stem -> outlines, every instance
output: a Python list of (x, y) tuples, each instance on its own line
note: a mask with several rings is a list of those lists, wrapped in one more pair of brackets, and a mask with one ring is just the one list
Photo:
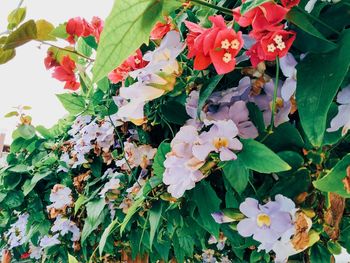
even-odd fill
[(297, 9), (304, 14), (312, 19), (325, 27), (334, 33), (338, 35), (342, 34), (336, 30), (321, 20), (317, 17), (310, 13), (309, 13), (302, 8), (298, 6), (296, 6)]
[(79, 53), (80, 52), (74, 51), (76, 50), (71, 50), (57, 46), (55, 45), (44, 41), (36, 40), (37, 41), (43, 44), (48, 45), (50, 46), (58, 49), (64, 51), (75, 54), (92, 62), (95, 60), (91, 58)]
[(227, 15), (233, 16), (232, 11), (231, 9), (230, 11), (230, 9), (218, 6), (215, 5), (207, 2), (203, 0), (191, 0), (190, 2), (196, 3), (200, 5), (206, 6), (210, 8), (215, 9), (222, 12)]
[(279, 57), (276, 57), (276, 75), (274, 89), (272, 105), (271, 110), (271, 120), (269, 130), (269, 132), (272, 132), (274, 127), (274, 120), (276, 108), (277, 93), (278, 89), (279, 73), (280, 68), (279, 65)]

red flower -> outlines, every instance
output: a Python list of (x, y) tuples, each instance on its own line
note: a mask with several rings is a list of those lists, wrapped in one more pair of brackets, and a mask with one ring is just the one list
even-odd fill
[(60, 65), (53, 56), (54, 55), (52, 51), (48, 51), (47, 53), (47, 57), (44, 59), (44, 63), (47, 70)]
[(113, 83), (118, 83), (124, 81), (128, 77), (128, 73), (131, 71), (142, 68), (146, 66), (147, 62), (143, 60), (141, 51), (137, 50), (135, 54), (131, 56), (126, 60), (118, 67), (111, 72), (108, 76), (109, 80)]
[(157, 22), (153, 28), (150, 34), (150, 39), (154, 40), (158, 40), (163, 38), (167, 33), (173, 29), (173, 26), (170, 18), (168, 17), (165, 18), (165, 23), (161, 22)]
[(75, 36), (80, 37), (86, 37), (93, 34), (94, 30), (94, 29), (86, 20), (79, 17), (75, 17), (77, 18), (73, 18), (68, 21), (66, 27), (66, 31), (69, 35), (68, 39), (66, 40), (72, 44), (76, 43), (75, 42)]
[(286, 55), (296, 37), (296, 33), (292, 31), (278, 30), (280, 31), (271, 32), (269, 33), (251, 47), (246, 53), (250, 58), (252, 64), (255, 68), (261, 61), (274, 61), (278, 57), (280, 58)]
[(98, 43), (100, 39), (100, 35), (101, 35), (104, 25), (104, 24), (103, 20), (98, 17), (95, 16), (92, 18), (91, 25), (93, 29), (93, 34), (96, 39), (97, 44)]
[(263, 31), (270, 30), (270, 28), (273, 28), (283, 20), (289, 10), (273, 2), (267, 2), (249, 11), (242, 16), (240, 12), (240, 7), (233, 9), (233, 15), (235, 19), (240, 26), (245, 27), (252, 25), (254, 31)]
[(237, 33), (232, 29), (226, 29), (220, 31), (217, 35), (215, 41), (214, 47), (210, 51), (210, 57), (216, 70), (218, 74), (224, 74), (232, 71), (235, 67), (236, 62), (235, 57), (241, 49), (243, 45), (243, 40), (241, 31)]
[(68, 56), (63, 57), (63, 58), (60, 66), (57, 66), (52, 74), (52, 78), (53, 77), (59, 80), (59, 81), (66, 82), (65, 86), (64, 87), (65, 89), (76, 90), (80, 87), (80, 83), (76, 81), (76, 79), (74, 71), (76, 69), (76, 65), (74, 61), (69, 58), (71, 57)]
[(26, 252), (21, 255), (21, 259), (28, 259), (30, 257), (30, 253), (28, 252)]
[(282, 5), (286, 8), (290, 9), (291, 8), (298, 5), (300, 1), (301, 0), (281, 0)]
[(227, 27), (222, 16), (212, 16), (208, 18), (213, 24), (212, 28), (203, 28), (191, 22), (186, 21), (185, 23), (190, 32), (187, 36), (186, 41), (189, 49), (188, 58), (194, 58), (194, 69), (199, 70), (206, 69), (212, 62), (218, 74), (224, 74), (233, 70), (235, 66), (235, 57), (243, 46), (243, 41), (241, 32), (237, 33), (232, 29)]
[(288, 51), (292, 45), (296, 37), (296, 33), (293, 31), (278, 30), (280, 31), (271, 32), (267, 35), (261, 39), (261, 46), (263, 51), (265, 55), (265, 60), (267, 60), (271, 61), (276, 59), (276, 57), (284, 57), (288, 52)]

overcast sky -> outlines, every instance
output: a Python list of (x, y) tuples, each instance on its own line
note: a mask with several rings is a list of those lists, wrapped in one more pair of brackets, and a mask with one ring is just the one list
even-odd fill
[[(16, 121), (12, 119), (3, 118), (6, 113), (11, 111), (13, 107), (20, 105), (28, 105), (32, 107), (30, 113), (33, 118), (33, 125), (43, 125), (49, 127), (56, 123), (59, 118), (63, 117), (66, 113), (56, 98), (54, 94), (66, 92), (63, 89), (64, 84), (52, 78), (50, 72), (45, 69), (43, 61), (46, 54), (47, 46), (41, 46), (37, 43), (31, 43), (21, 47), (17, 51), (17, 56), (10, 62), (4, 65), (0, 65), (0, 132), (6, 132), (7, 136), (6, 141), (8, 144), (11, 140), (11, 132), (15, 129)], [(70, 17), (81, 16), (89, 20), (95, 15), (105, 19), (109, 12), (113, 4), (113, 0), (24, 0), (23, 6), (27, 6), (27, 18), (36, 19), (45, 19), (51, 22), (55, 25), (67, 21)], [(0, 32), (6, 31), (7, 22), (7, 16), (9, 12), (17, 7), (19, 0), (0, 0)]]

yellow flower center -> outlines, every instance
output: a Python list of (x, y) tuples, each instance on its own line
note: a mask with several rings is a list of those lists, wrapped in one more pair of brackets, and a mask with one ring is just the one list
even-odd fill
[(278, 44), (284, 41), (283, 40), (283, 39), (281, 35), (276, 35), (273, 40), (274, 40), (275, 43)]
[(238, 49), (240, 44), (240, 43), (237, 39), (233, 39), (235, 40), (231, 41), (231, 48), (234, 49)]
[(270, 226), (271, 224), (271, 220), (269, 216), (266, 214), (262, 213), (258, 215), (257, 218), (257, 224), (260, 228), (261, 227), (265, 225), (266, 226)]
[(271, 43), (272, 44), (270, 44), (267, 46), (268, 52), (272, 52), (271, 53), (275, 51), (276, 49), (275, 45)]
[(228, 49), (230, 47), (230, 43), (228, 39), (224, 39), (226, 40), (221, 41), (221, 48), (224, 49)]
[(219, 148), (226, 147), (224, 148), (228, 147), (229, 143), (229, 140), (227, 138), (223, 137), (217, 137), (219, 138), (215, 138), (213, 142), (213, 144), (216, 149), (221, 149)]
[(229, 63), (232, 59), (232, 55), (229, 53), (225, 53), (223, 57), (224, 58), (222, 58), (225, 63)]

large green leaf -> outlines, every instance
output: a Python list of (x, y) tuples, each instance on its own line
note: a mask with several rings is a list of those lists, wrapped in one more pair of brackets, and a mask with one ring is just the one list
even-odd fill
[(71, 114), (77, 114), (83, 112), (86, 108), (85, 100), (83, 97), (73, 93), (66, 93), (62, 94), (58, 94), (56, 95), (62, 104), (65, 109)]
[(350, 154), (347, 154), (342, 160), (338, 162), (336, 166), (332, 168), (330, 172), (327, 175), (320, 179), (313, 182), (313, 185), (318, 189), (322, 191), (329, 192), (333, 192), (338, 194), (341, 196), (348, 198), (350, 197), (350, 193), (346, 190), (343, 180), (347, 175), (346, 169), (350, 166)]
[(218, 198), (216, 193), (209, 183), (205, 181), (202, 181), (198, 184), (197, 184), (193, 191), (191, 200), (195, 203), (198, 209), (199, 215), (198, 217), (194, 218), (197, 222), (200, 225), (210, 233), (216, 237), (218, 237), (219, 233), (220, 225), (215, 222), (211, 214), (220, 210), (220, 206), (221, 200)]
[(28, 193), (32, 191), (38, 182), (46, 177), (51, 174), (51, 171), (47, 171), (49, 172), (39, 173), (35, 173), (33, 177), (31, 180), (27, 179), (27, 180), (23, 186), (22, 188), (24, 196), (28, 195)]
[(156, 22), (163, 19), (163, 15), (173, 10), (179, 5), (181, 5), (180, 1), (170, 0), (130, 0), (126, 1), (116, 1), (110, 14), (106, 20), (104, 29), (102, 33), (93, 70), (95, 83), (107, 75), (111, 71), (118, 66), (143, 44), (149, 42), (149, 35)]
[(10, 34), (6, 40), (5, 44), (3, 48), (4, 49), (13, 49), (22, 45), (28, 42), (37, 38), (37, 31), (36, 24), (34, 20), (30, 20), (23, 24), (17, 29)]
[(83, 245), (87, 238), (103, 221), (105, 214), (103, 213), (102, 212), (106, 204), (105, 200), (102, 197), (101, 199), (90, 202), (86, 205), (87, 212), (87, 216), (82, 232), (81, 238), (81, 242)]
[(238, 158), (244, 163), (246, 167), (252, 170), (262, 173), (268, 173), (286, 171), (292, 168), (276, 154), (268, 148), (263, 144), (254, 140), (250, 139), (245, 139), (247, 140), (242, 140), (243, 146), (243, 150), (239, 153)]
[(350, 43), (350, 30), (346, 30), (339, 41), (339, 48), (327, 54), (310, 54), (297, 65), (297, 83), (296, 98), (302, 126), (310, 142), (315, 146), (320, 146), (322, 143), (326, 127), (326, 123), (328, 111), (340, 85), (345, 77), (350, 65), (350, 53), (348, 50)]
[[(303, 45), (307, 46), (307, 51), (320, 52), (327, 52), (333, 50), (338, 46), (336, 44), (330, 41), (323, 36), (314, 26), (310, 21), (308, 15), (294, 8), (288, 12), (287, 17), (288, 20), (302, 30), (302, 32), (297, 32), (296, 44), (298, 47)], [(308, 36), (308, 43), (305, 43), (305, 32)]]
[(239, 159), (236, 160), (225, 162), (223, 169), (223, 173), (225, 177), (232, 187), (236, 190), (238, 194), (241, 194), (245, 189), (248, 183), (249, 177), (249, 169), (246, 168), (243, 162)]
[(152, 251), (152, 249), (153, 242), (156, 232), (157, 231), (162, 218), (163, 204), (162, 202), (158, 202), (154, 204), (152, 208), (149, 212), (150, 234), (150, 247)]

